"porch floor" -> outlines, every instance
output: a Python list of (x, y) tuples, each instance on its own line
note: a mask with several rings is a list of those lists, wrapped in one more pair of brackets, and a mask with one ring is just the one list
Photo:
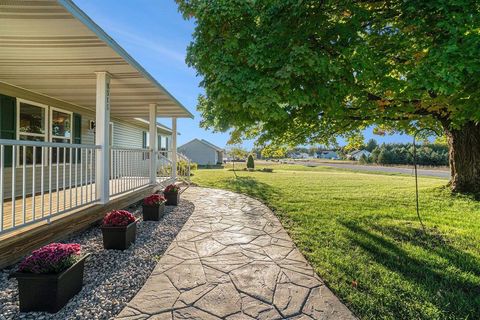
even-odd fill
[[(62, 189), (57, 191), (47, 192), (43, 194), (29, 195), (24, 198), (23, 197), (17, 198), (13, 202), (12, 199), (4, 200), (3, 207), (3, 225), (2, 229), (6, 232), (0, 235), (0, 240), (13, 236), (19, 232), (24, 230), (25, 227), (19, 228), (26, 224), (33, 226), (40, 223), (45, 223), (45, 218), (50, 216), (52, 220), (72, 214), (91, 206), (97, 204), (96, 197), (96, 187), (94, 182), (92, 184)], [(145, 177), (122, 177), (124, 178), (110, 180), (110, 193), (116, 193), (115, 195), (111, 195), (109, 199), (113, 200), (145, 187), (149, 184), (149, 178)], [(163, 178), (157, 178), (157, 183), (161, 184), (169, 179), (165, 177)], [(2, 221), (2, 217), (0, 217), (0, 222)], [(12, 224), (13, 220), (16, 223)]]

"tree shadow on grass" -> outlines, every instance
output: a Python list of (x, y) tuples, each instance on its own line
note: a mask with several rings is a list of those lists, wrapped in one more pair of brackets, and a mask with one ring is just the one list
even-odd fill
[[(373, 230), (381, 230), (382, 235), (373, 232), (355, 222), (341, 222), (349, 231), (348, 236), (353, 243), (364, 250), (374, 261), (419, 287), (425, 292), (427, 296), (421, 297), (410, 297), (415, 300), (425, 298), (425, 303), (434, 304), (447, 318), (458, 319), (473, 319), (480, 315), (480, 272), (480, 261), (468, 253), (459, 250), (443, 241), (439, 243), (438, 239), (421, 239), (412, 236), (407, 232), (395, 229), (375, 226)], [(412, 245), (416, 249), (423, 249), (422, 258), (414, 254), (410, 246), (408, 250), (399, 245), (396, 239), (402, 239), (402, 243)], [(432, 248), (431, 241), (437, 241), (436, 245)]]
[(222, 182), (228, 185), (230, 189), (236, 192), (246, 194), (263, 201), (267, 201), (273, 197), (279, 195), (279, 191), (275, 189), (271, 186), (262, 182), (260, 182), (256, 179), (251, 177), (243, 177), (239, 176), (236, 178), (224, 179)]

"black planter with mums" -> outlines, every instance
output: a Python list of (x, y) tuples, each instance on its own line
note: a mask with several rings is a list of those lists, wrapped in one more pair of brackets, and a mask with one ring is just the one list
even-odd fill
[(136, 237), (137, 221), (131, 213), (125, 210), (114, 210), (107, 214), (104, 219), (101, 227), (103, 238), (104, 249), (111, 249), (124, 250), (130, 247), (131, 244), (135, 242)]
[(152, 206), (142, 205), (143, 220), (146, 221), (158, 221), (163, 217), (165, 209), (165, 203), (160, 204)]
[(61, 273), (55, 274), (38, 274), (17, 272), (13, 275), (18, 281), (20, 308), (20, 312), (25, 312), (42, 311), (51, 313), (55, 313), (62, 309), (74, 295), (81, 291), (83, 284), (84, 266), (87, 255), (85, 255), (69, 268)]
[(171, 205), (175, 206), (178, 205), (180, 198), (180, 187), (174, 184), (170, 184), (172, 185), (168, 185), (164, 190), (163, 193), (166, 199), (166, 205)]
[(162, 216), (164, 215), (165, 205), (166, 200), (164, 196), (159, 194), (153, 194), (145, 198), (144, 198), (142, 207), (143, 219), (145, 221), (159, 221)]
[(21, 312), (30, 312), (39, 311), (52, 313), (56, 313), (66, 305), (71, 298), (81, 291), (83, 285), (84, 265), (88, 254), (84, 255), (81, 254), (81, 245), (74, 243), (67, 244), (59, 243), (52, 243), (34, 251), (21, 262), (17, 271), (12, 276), (18, 280), (19, 303)]

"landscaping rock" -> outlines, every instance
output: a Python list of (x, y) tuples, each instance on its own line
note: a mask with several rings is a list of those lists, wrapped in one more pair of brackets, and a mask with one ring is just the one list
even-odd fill
[[(61, 310), (55, 314), (34, 312), (30, 313), (19, 313), (17, 282), (16, 279), (8, 279), (9, 274), (15, 270), (16, 265), (0, 271), (0, 320), (24, 319), (109, 319), (116, 316), (134, 296), (147, 280), (158, 261), (189, 217), (195, 208), (191, 202), (182, 200), (178, 207), (166, 207), (165, 215), (159, 222), (153, 221), (142, 221), (138, 224), (136, 242), (128, 249), (123, 251), (103, 249), (101, 229), (96, 226), (61, 242), (75, 242), (81, 244), (84, 253), (90, 253), (85, 265), (84, 284), (82, 291), (78, 294)], [(126, 208), (141, 219), (141, 202)]]

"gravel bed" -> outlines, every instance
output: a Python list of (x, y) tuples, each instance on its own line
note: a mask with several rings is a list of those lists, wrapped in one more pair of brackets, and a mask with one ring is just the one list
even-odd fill
[[(92, 227), (81, 233), (70, 237), (61, 242), (73, 242), (81, 244), (83, 252), (91, 254), (85, 263), (84, 284), (82, 291), (73, 298), (69, 302), (63, 309), (54, 315), (46, 313), (19, 313), (17, 283), (16, 279), (8, 279), (8, 275), (16, 269), (16, 265), (6, 269), (0, 270), (0, 320), (13, 319), (110, 319), (117, 315), (134, 296), (146, 281), (161, 256), (178, 233), (193, 211), (194, 204), (183, 199), (177, 207), (166, 206), (164, 217), (159, 222), (152, 221), (140, 222), (137, 227), (137, 236), (135, 244), (125, 251), (103, 249), (101, 229), (97, 226)], [(125, 208), (141, 218), (141, 202)]]

